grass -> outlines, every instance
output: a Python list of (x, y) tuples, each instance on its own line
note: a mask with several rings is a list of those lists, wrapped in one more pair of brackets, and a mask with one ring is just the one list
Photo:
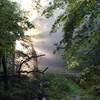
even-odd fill
[(63, 100), (78, 100), (74, 98), (80, 97), (79, 98), (81, 99), (79, 100), (100, 100), (100, 97), (92, 96), (94, 95), (89, 95), (86, 90), (82, 89), (81, 87), (71, 80), (67, 79), (65, 75), (61, 74), (50, 74), (46, 73), (48, 74), (44, 75), (44, 79), (47, 80), (48, 84), (47, 82), (48, 85), (44, 88), (49, 98), (49, 100), (60, 100), (58, 99)]
[[(78, 100), (99, 100), (100, 100), (100, 99), (99, 95), (98, 97), (91, 95), (91, 96), (86, 92), (87, 91), (83, 89), (71, 80), (66, 78), (66, 76), (62, 74), (49, 74), (47, 73), (42, 76), (41, 75), (40, 81), (41, 79), (43, 83), (43, 86), (42, 86), (44, 94), (48, 97), (48, 100), (77, 100), (79, 99), (74, 99), (80, 97), (81, 99)], [(35, 96), (36, 97), (39, 95), (37, 90), (40, 88), (37, 88), (39, 81), (39, 80), (31, 80), (31, 81), (26, 77), (27, 78), (20, 79), (16, 79), (16, 78), (12, 80), (9, 81), (9, 89), (8, 91), (4, 91), (3, 87), (3, 83), (1, 81), (0, 84), (0, 100), (35, 100)]]
[(48, 85), (49, 86), (45, 87), (45, 90), (48, 96), (54, 98), (60, 98), (64, 99), (62, 98), (67, 99), (69, 95), (70, 96), (84, 95), (84, 90), (82, 89), (76, 84), (70, 80), (69, 80), (64, 76), (66, 75), (56, 74), (47, 74), (43, 77), (47, 80), (48, 84)]
[(3, 84), (4, 83), (0, 82), (0, 100), (29, 100), (33, 99), (34, 100), (35, 95), (36, 95), (34, 91), (33, 90), (32, 85), (31, 87), (32, 82), (31, 84), (27, 79), (23, 79), (19, 80), (20, 79), (14, 79), (13, 81), (11, 80), (9, 81), (8, 86), (8, 90), (5, 91), (3, 87)]

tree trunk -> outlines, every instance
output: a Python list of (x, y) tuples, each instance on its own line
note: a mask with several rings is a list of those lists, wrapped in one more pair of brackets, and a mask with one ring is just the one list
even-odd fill
[(8, 88), (8, 79), (7, 72), (6, 59), (4, 54), (2, 57), (2, 64), (4, 77), (3, 82), (4, 80), (4, 89), (7, 90)]
[(12, 71), (14, 75), (15, 72), (15, 43), (14, 42), (13, 47), (12, 60)]
[[(34, 57), (36, 58), (33, 58), (34, 62), (34, 70), (36, 70), (37, 72), (38, 68), (38, 57)], [(37, 54), (32, 44), (32, 54), (33, 56), (37, 56)]]

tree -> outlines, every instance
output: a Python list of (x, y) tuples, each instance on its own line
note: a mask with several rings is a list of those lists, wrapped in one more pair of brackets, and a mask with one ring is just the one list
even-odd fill
[[(63, 39), (61, 40), (60, 45), (61, 46), (63, 47), (65, 51), (64, 53), (65, 61), (66, 59), (68, 69), (78, 69), (82, 72), (84, 72), (86, 73), (87, 68), (88, 70), (88, 72), (92, 74), (91, 75), (87, 77), (90, 79), (94, 77), (92, 76), (100, 76), (99, 72), (100, 72), (100, 34), (100, 10), (99, 5), (100, 7), (100, 2), (97, 0), (53, 0), (50, 4), (50, 6), (45, 10), (44, 10), (43, 14), (48, 18), (52, 15), (53, 15), (55, 9), (59, 7), (63, 10), (63, 13), (59, 16), (57, 18), (52, 27), (52, 28), (51, 32), (55, 32), (59, 27), (63, 26), (62, 30), (64, 33)], [(91, 69), (92, 67), (92, 71)], [(83, 76), (85, 76), (84, 74)], [(87, 78), (86, 76), (85, 78)]]
[(24, 31), (28, 29), (28, 28), (32, 28), (33, 26), (23, 14), (19, 8), (18, 7), (17, 3), (9, 1), (10, 0), (0, 0), (0, 59), (2, 60), (0, 60), (2, 64), (4, 75), (5, 88), (6, 90), (7, 78), (7, 60), (9, 60), (9, 58), (8, 57), (15, 54), (15, 42), (16, 40), (21, 38), (22, 36), (23, 38), (24, 32)]

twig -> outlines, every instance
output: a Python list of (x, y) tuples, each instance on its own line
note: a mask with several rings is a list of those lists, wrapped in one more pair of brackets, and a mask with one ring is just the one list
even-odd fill
[(22, 66), (22, 64), (27, 62), (31, 60), (33, 58), (37, 58), (43, 56), (45, 56), (45, 54), (42, 55), (32, 56), (28, 58), (20, 63), (20, 66)]
[(40, 56), (45, 56), (45, 54), (41, 54), (43, 55), (32, 56), (28, 58), (20, 63), (18, 72), (20, 72), (21, 66), (25, 63), (29, 61), (33, 58), (42, 57)]
[(28, 73), (26, 74), (30, 73), (34, 72), (32, 73), (37, 72), (44, 74), (45, 71), (47, 71), (48, 67), (43, 70), (44, 71), (39, 70), (27, 71), (18, 71), (19, 74), (19, 72), (22, 73)]
[(44, 69), (41, 73), (43, 73), (48, 70), (48, 67)]

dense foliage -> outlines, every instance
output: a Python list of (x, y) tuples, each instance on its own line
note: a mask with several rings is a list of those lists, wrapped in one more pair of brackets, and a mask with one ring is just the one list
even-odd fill
[(9, 1), (10, 0), (0, 0), (0, 43), (1, 47), (6, 48), (4, 49), (9, 49), (9, 46), (11, 49), (11, 46), (14, 42), (15, 40), (20, 38), (20, 37), (24, 35), (24, 30), (26, 30), (30, 27), (31, 23), (30, 25), (27, 19), (27, 18), (24, 17), (21, 11), (18, 7), (17, 3)]
[(17, 3), (13, 2), (12, 2), (9, 0), (0, 0), (0, 72), (4, 71), (3, 72), (4, 76), (5, 89), (7, 86), (7, 80), (8, 66), (13, 67), (15, 67), (14, 61), (15, 59), (14, 60), (15, 54), (15, 42), (16, 40), (21, 38), (24, 34), (24, 31), (28, 29), (28, 28), (32, 28), (33, 26), (24, 15), (18, 6)]
[(66, 59), (68, 69), (76, 69), (82, 72), (82, 79), (84, 76), (86, 80), (94, 79), (98, 78), (98, 79), (100, 83), (100, 77), (99, 79), (100, 73), (99, 74), (100, 70), (100, 33), (100, 2), (97, 0), (53, 0), (50, 4), (50, 6), (43, 12), (46, 16), (48, 19), (54, 12), (55, 9), (60, 7), (61, 8), (63, 13), (59, 16), (57, 18), (54, 24), (53, 24), (51, 32), (53, 32), (57, 30), (58, 28), (63, 26), (62, 30), (64, 33), (63, 39), (61, 40), (60, 45), (61, 46), (63, 47), (65, 51), (64, 53), (65, 61)]

